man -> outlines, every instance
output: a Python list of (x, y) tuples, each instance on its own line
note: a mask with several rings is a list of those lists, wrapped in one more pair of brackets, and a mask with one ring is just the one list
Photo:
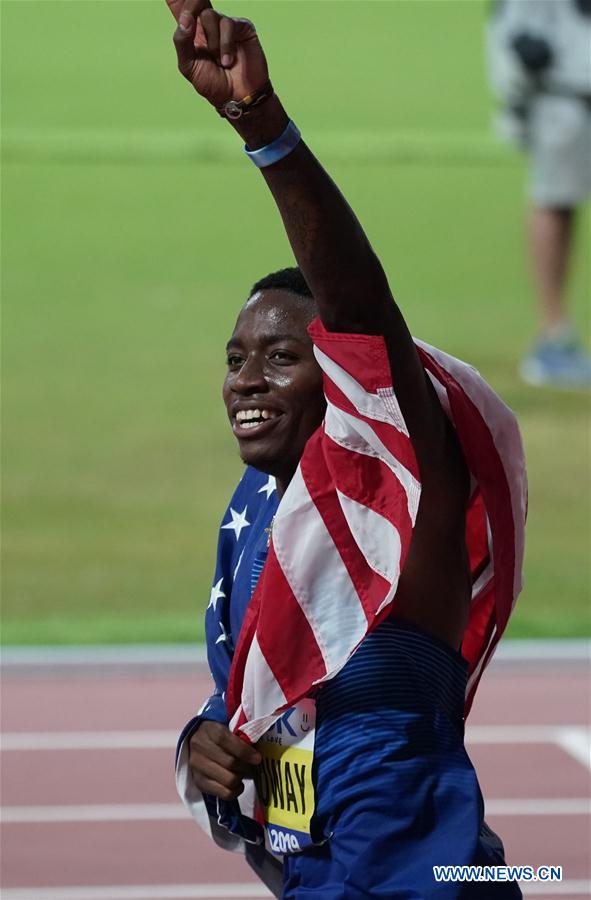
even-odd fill
[(528, 220), (528, 237), (540, 323), (540, 337), (520, 366), (521, 376), (530, 384), (570, 388), (591, 386), (591, 358), (581, 345), (569, 320), (567, 305), (567, 286), (573, 251), (576, 213), (588, 198), (591, 190), (591, 0), (505, 0), (494, 4), (488, 30), (488, 58), (492, 85), (504, 108), (498, 122), (505, 135), (523, 147), (531, 159), (531, 208)]
[[(205, 0), (167, 0), (179, 23), (174, 37), (181, 73), (237, 130), (276, 201), (299, 268), (276, 272), (254, 285), (229, 341), (224, 400), (246, 469), (221, 526), (216, 575), (206, 618), (209, 659), (217, 689), (180, 738), (176, 784), (189, 810), (226, 848), (242, 848), (279, 897), (390, 897), (521, 896), (515, 884), (462, 885), (435, 881), (434, 865), (503, 862), (501, 843), (486, 829), (478, 782), (463, 745), (463, 712), (503, 630), (520, 585), (525, 489), (520, 439), (512, 416), (471, 368), (412, 339), (380, 265), (351, 209), (300, 137), (269, 82), (265, 58), (252, 23), (216, 13)], [(281, 860), (274, 870), (269, 850)]]

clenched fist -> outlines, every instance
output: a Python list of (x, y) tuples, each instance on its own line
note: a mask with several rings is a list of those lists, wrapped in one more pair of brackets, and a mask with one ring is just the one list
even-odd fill
[(208, 0), (165, 0), (178, 22), (174, 37), (179, 69), (186, 79), (191, 82), (196, 91), (218, 109), (231, 100), (240, 100), (261, 90), (269, 80), (266, 60), (253, 24), (245, 19), (228, 17), (214, 10)]
[(261, 762), (261, 755), (255, 748), (249, 745), (230, 731), (227, 726), (211, 721), (202, 721), (190, 739), (189, 758), (189, 765), (194, 783), (202, 792), (211, 794), (224, 800), (236, 799), (244, 789), (243, 780), (253, 776), (253, 768)]

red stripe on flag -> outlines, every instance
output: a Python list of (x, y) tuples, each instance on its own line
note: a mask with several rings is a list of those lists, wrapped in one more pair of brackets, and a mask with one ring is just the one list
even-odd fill
[[(226, 696), (226, 707), (229, 719), (231, 720), (240, 704), (246, 663), (251, 644), (256, 630), (262, 591), (262, 582), (265, 569), (264, 567), (254, 592), (247, 606), (240, 631), (239, 638), (233, 656), (227, 683)], [(273, 549), (271, 545), (266, 565), (273, 554)]]
[(462, 644), (462, 654), (469, 664), (469, 671), (473, 672), (490, 640), (495, 624), (495, 592), (493, 583), (490, 588), (473, 601), (470, 608), (468, 625), (465, 632)]
[[(330, 332), (325, 329), (318, 316), (308, 325), (308, 332), (314, 344), (332, 360), (334, 345), (339, 345), (338, 354), (340, 360), (346, 359), (346, 371), (370, 393), (375, 393), (378, 389), (392, 385), (392, 375), (384, 337), (377, 335), (370, 335)], [(339, 367), (343, 369), (343, 363), (338, 362)], [(346, 344), (346, 352), (342, 349)]]
[(314, 492), (321, 495), (327, 478), (344, 495), (387, 519), (397, 529), (401, 540), (403, 560), (409, 547), (413, 528), (408, 508), (408, 496), (401, 482), (388, 466), (378, 458), (350, 451), (333, 441), (326, 435), (321, 437), (319, 433), (314, 443), (318, 447), (314, 461), (321, 465), (321, 459), (325, 470), (320, 477), (316, 476), (313, 464), (306, 463), (306, 480), (314, 486)]
[(261, 577), (264, 581), (264, 595), (260, 608), (256, 633), (261, 651), (286, 697), (288, 705), (306, 695), (314, 682), (326, 675), (326, 667), (313, 630), (297, 600), (274, 553), (269, 555)]
[[(237, 721), (235, 725), (234, 730), (236, 732), (245, 724), (246, 724), (248, 720), (246, 715), (243, 709), (241, 708)], [(242, 735), (243, 739), (246, 739), (246, 736)]]
[(290, 587), (278, 562), (272, 543), (268, 556), (254, 593), (248, 605), (230, 670), (227, 692), (227, 707), (229, 718), (233, 716), (241, 702), (246, 662), (255, 633), (262, 654), (289, 703), (294, 702), (308, 692), (313, 682), (327, 674), (324, 660), (313, 631)]
[(489, 558), (488, 535), (487, 527), (486, 512), (481, 492), (477, 488), (470, 500), (466, 515), (466, 530), (465, 534), (466, 544), (469, 556), (470, 568), (473, 584), (488, 564)]
[(345, 566), (358, 595), (369, 624), (373, 624), (375, 612), (379, 607), (390, 589), (389, 582), (371, 569), (356, 542), (351, 539), (351, 532), (337, 495), (336, 490), (323, 451), (323, 444), (327, 439), (322, 440), (318, 432), (307, 444), (306, 453), (302, 461), (302, 474), (314, 503)]

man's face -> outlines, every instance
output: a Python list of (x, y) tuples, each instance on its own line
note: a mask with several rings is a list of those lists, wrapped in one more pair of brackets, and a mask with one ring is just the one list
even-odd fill
[(238, 441), (241, 458), (245, 463), (277, 477), (280, 489), (284, 491), (299, 462), (306, 442), (322, 421), (325, 409), (321, 371), (315, 359), (307, 327), (314, 314), (313, 307), (289, 291), (269, 289), (254, 294), (242, 309), (227, 348), (228, 371), (223, 388), (223, 397), (234, 434)]

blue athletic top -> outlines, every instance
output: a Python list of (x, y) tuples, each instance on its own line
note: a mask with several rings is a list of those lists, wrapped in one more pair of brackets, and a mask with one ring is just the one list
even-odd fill
[[(284, 898), (300, 900), (313, 893), (318, 900), (377, 897), (393, 900), (423, 900), (427, 898), (516, 898), (522, 895), (516, 883), (437, 883), (433, 874), (433, 865), (504, 865), (502, 843), (484, 825), (482, 797), (475, 772), (463, 744), (463, 710), (467, 673), (464, 659), (445, 644), (397, 619), (390, 619), (371, 632), (338, 675), (316, 693), (317, 717), (314, 770), (317, 809), (311, 826), (317, 845), (284, 858)], [(269, 526), (279, 501), (268, 476), (248, 468), (222, 521), (214, 586), (206, 617), (208, 656), (217, 689), (199, 714), (183, 731), (181, 741), (201, 718), (227, 722), (224, 694), (233, 651), (245, 611), (266, 558)], [(240, 816), (237, 802), (225, 803), (206, 797), (211, 812), (226, 826), (250, 840), (257, 840), (255, 823)]]
[(467, 667), (463, 658), (444, 643), (395, 618), (385, 622), (369, 635), (338, 675), (318, 691), (315, 755), (316, 812), (315, 825), (318, 838), (327, 841), (311, 850), (284, 858), (284, 898), (304, 898), (310, 894), (327, 899), (373, 897), (422, 900), (429, 897), (446, 898), (467, 897), (514, 898), (522, 895), (515, 883), (464, 884), (436, 883), (432, 870), (435, 865), (504, 865), (502, 844), (483, 824), (483, 802), (475, 772), (463, 743), (463, 712)]

